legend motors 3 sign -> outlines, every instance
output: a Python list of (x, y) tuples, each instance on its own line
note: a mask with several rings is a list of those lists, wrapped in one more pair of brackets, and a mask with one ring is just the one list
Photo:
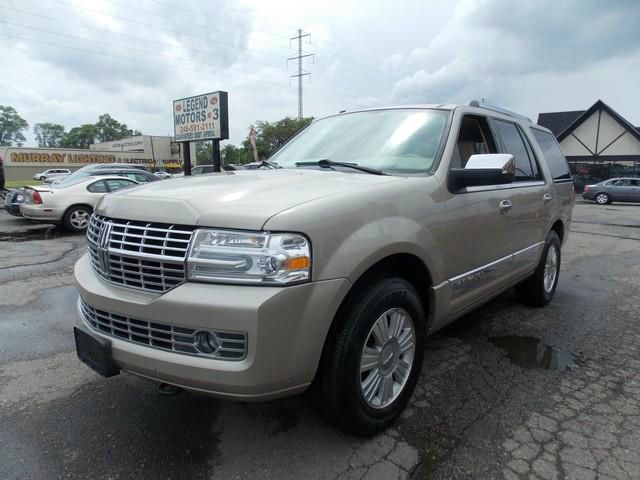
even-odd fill
[(176, 142), (228, 139), (228, 93), (220, 91), (181, 99), (173, 101), (174, 133)]

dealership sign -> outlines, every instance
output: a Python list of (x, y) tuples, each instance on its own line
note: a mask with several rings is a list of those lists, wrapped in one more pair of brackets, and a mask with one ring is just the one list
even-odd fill
[(228, 139), (228, 109), (227, 92), (220, 91), (181, 99), (173, 101), (174, 133), (176, 142)]

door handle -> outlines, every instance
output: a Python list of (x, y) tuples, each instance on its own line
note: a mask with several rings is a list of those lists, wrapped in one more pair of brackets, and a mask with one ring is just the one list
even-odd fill
[(543, 196), (543, 201), (545, 204), (549, 202), (553, 199), (552, 195), (548, 194), (550, 193), (545, 193)]
[(504, 200), (499, 203), (499, 212), (503, 214), (509, 212), (512, 208), (512, 204), (510, 200)]

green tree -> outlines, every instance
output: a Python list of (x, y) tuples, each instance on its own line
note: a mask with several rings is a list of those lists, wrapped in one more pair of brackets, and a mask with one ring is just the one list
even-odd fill
[(243, 164), (252, 161), (251, 154), (243, 147), (238, 147), (231, 144), (226, 144), (221, 150), (221, 157), (225, 165), (232, 164)]
[(72, 128), (64, 137), (61, 143), (61, 147), (72, 148), (87, 149), (91, 144), (95, 143), (98, 133), (96, 125), (90, 124), (84, 124), (80, 126)]
[(26, 139), (22, 133), (22, 132), (28, 128), (28, 122), (22, 118), (13, 107), (0, 105), (0, 146), (11, 146), (13, 145), (22, 146)]
[(117, 140), (133, 136), (141, 135), (140, 131), (129, 129), (126, 124), (120, 122), (113, 118), (107, 113), (99, 116), (98, 122), (95, 124), (96, 132), (97, 130), (96, 139), (99, 142), (105, 142)]
[(208, 165), (212, 164), (212, 149), (211, 140), (196, 142), (196, 165)]
[[(256, 146), (258, 154), (260, 160), (267, 158), (299, 131), (311, 123), (314, 117), (308, 117), (300, 119), (287, 117), (275, 122), (261, 121), (257, 121), (253, 127), (256, 132)], [(243, 147), (247, 152), (251, 152), (251, 146), (249, 140), (247, 139), (243, 141)]]
[(39, 147), (60, 147), (64, 138), (66, 133), (63, 125), (51, 123), (36, 123), (33, 128), (34, 134)]

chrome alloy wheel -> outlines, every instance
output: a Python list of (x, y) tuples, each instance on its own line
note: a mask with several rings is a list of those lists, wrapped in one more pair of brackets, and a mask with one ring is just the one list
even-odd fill
[(86, 229), (89, 221), (90, 215), (86, 210), (77, 209), (71, 212), (69, 219), (70, 224), (75, 228), (79, 230)]
[(596, 196), (596, 202), (599, 204), (604, 205), (608, 203), (609, 199), (608, 195), (603, 193), (601, 193)]
[(551, 292), (555, 283), (556, 278), (558, 269), (558, 250), (556, 245), (551, 244), (547, 252), (547, 256), (545, 262), (543, 282), (544, 280), (544, 288), (547, 293)]
[(368, 335), (361, 355), (360, 368), (360, 388), (362, 397), (368, 406), (375, 409), (381, 409), (390, 405), (402, 392), (409, 377), (414, 359), (416, 334), (413, 320), (406, 310), (399, 308), (393, 308), (383, 313), (374, 323)]

